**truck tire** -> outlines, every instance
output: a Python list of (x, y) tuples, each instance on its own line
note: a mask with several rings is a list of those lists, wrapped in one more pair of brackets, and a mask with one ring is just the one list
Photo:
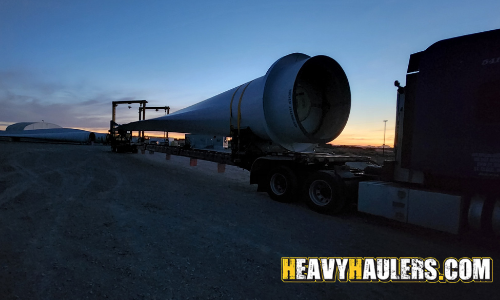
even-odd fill
[(335, 173), (318, 171), (311, 174), (306, 181), (304, 192), (304, 198), (310, 208), (320, 213), (337, 214), (343, 211), (346, 205), (347, 201), (346, 199), (344, 185), (341, 178), (337, 175)]
[(297, 177), (293, 171), (288, 167), (284, 166), (280, 166), (271, 170), (268, 174), (267, 179), (267, 192), (272, 199), (279, 202), (288, 203), (293, 201), (296, 195), (298, 190)]

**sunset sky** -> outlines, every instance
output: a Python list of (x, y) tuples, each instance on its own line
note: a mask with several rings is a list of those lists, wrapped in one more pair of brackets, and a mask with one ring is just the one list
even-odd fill
[[(388, 1), (332, 1), (259, 1), (115, 1), (111, 0), (59, 1), (1, 0), (0, 5), (0, 130), (13, 123), (24, 121), (45, 121), (63, 126), (106, 132), (111, 118), (111, 100), (147, 99), (149, 106), (170, 106), (173, 112), (230, 89), (264, 74), (275, 60), (290, 53), (299, 52), (311, 55), (327, 55), (337, 60), (344, 69), (350, 82), (352, 97), (352, 108), (348, 125), (334, 144), (367, 145), (382, 145), (384, 126), (383, 120), (387, 120), (387, 144), (392, 145), (394, 134), (396, 90), (392, 83), (397, 79), (404, 85), (406, 68), (410, 54), (423, 50), (442, 39), (500, 28), (500, 0), (470, 1)], [(130, 109), (126, 105), (118, 107), (117, 121), (124, 124), (138, 119), (137, 104)], [(162, 116), (164, 112), (147, 111), (147, 118)]]

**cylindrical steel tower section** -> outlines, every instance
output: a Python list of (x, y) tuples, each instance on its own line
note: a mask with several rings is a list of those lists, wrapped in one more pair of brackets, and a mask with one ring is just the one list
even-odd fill
[(274, 142), (291, 151), (303, 151), (309, 149), (312, 144), (329, 142), (337, 137), (346, 125), (350, 111), (350, 90), (347, 78), (340, 65), (332, 58), (325, 56), (310, 57), (304, 54), (295, 53), (283, 57), (274, 63), (265, 75), (228, 91), (166, 116), (148, 120), (129, 123), (120, 127), (126, 130), (167, 131), (229, 136), (231, 126), (236, 129), (250, 128), (260, 138)]

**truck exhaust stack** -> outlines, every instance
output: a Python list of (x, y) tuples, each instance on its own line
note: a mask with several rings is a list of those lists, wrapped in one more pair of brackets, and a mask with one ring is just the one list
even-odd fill
[(290, 151), (307, 151), (318, 143), (325, 143), (334, 139), (341, 133), (349, 118), (351, 98), (348, 80), (341, 66), (332, 58), (325, 56), (310, 57), (304, 54), (294, 53), (281, 58), (272, 65), (265, 75), (213, 97), (163, 117), (121, 125), (120, 129), (134, 131), (166, 131), (227, 136), (232, 136), (232, 130), (250, 129), (255, 135), (264, 140), (270, 141)]

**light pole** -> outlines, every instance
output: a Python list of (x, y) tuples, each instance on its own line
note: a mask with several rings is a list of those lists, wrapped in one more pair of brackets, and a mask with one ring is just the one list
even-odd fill
[(384, 134), (383, 149), (383, 156), (385, 160), (385, 144), (386, 128), (386, 124), (388, 120), (383, 120), (384, 124)]

